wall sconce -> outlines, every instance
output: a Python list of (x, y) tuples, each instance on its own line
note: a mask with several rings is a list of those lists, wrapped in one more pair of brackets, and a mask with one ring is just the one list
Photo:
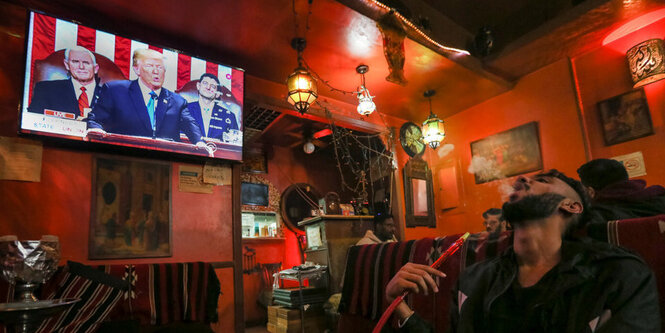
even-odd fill
[(359, 65), (356, 69), (357, 73), (361, 74), (361, 84), (358, 90), (357, 96), (359, 101), (357, 108), (357, 112), (362, 116), (368, 116), (377, 109), (375, 104), (372, 100), (373, 96), (372, 97), (366, 87), (365, 80), (365, 76), (364, 74), (368, 72), (369, 68), (367, 65)]
[(422, 127), (423, 139), (424, 143), (428, 145), (433, 149), (436, 149), (445, 136), (444, 121), (440, 119), (432, 112), (431, 97), (435, 94), (435, 90), (428, 90), (423, 95), (429, 99), (430, 113), (427, 119), (423, 123)]
[(287, 79), (288, 94), (287, 99), (290, 104), (294, 106), (297, 111), (301, 114), (306, 113), (310, 105), (315, 101), (318, 96), (318, 92), (316, 83), (314, 79), (302, 64), (302, 53), (306, 45), (305, 39), (301, 38), (294, 38), (291, 43), (291, 46), (298, 52), (298, 66), (290, 76)]
[(665, 42), (661, 39), (649, 39), (634, 46), (627, 51), (626, 55), (634, 85), (633, 87), (636, 88), (665, 78)]

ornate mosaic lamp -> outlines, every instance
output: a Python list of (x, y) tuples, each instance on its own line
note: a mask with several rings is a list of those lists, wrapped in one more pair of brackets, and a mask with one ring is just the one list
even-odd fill
[(306, 113), (312, 103), (317, 99), (318, 95), (317, 85), (315, 80), (305, 67), (302, 64), (302, 52), (307, 44), (304, 38), (294, 38), (291, 44), (293, 48), (297, 50), (298, 54), (298, 66), (290, 76), (287, 79), (288, 96), (287, 97), (288, 102), (301, 114)]
[(427, 119), (423, 122), (422, 129), (423, 137), (423, 141), (433, 149), (436, 149), (445, 136), (444, 121), (440, 119), (432, 112), (431, 97), (435, 94), (435, 90), (428, 90), (423, 95), (429, 99), (430, 113)]
[(661, 39), (649, 39), (634, 46), (628, 50), (626, 55), (634, 85), (633, 87), (636, 88), (665, 78), (665, 42)]

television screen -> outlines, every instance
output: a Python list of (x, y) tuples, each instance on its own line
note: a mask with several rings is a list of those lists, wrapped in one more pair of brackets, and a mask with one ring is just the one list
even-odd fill
[(234, 160), (242, 160), (243, 126), (242, 122), (244, 75), (242, 70), (128, 38), (31, 11), (28, 34), (26, 68), (20, 122), (20, 132), (78, 140), (213, 157)]
[(253, 183), (249, 183), (243, 182), (241, 185), (241, 201), (243, 205), (269, 206), (269, 189), (268, 185), (262, 184)]

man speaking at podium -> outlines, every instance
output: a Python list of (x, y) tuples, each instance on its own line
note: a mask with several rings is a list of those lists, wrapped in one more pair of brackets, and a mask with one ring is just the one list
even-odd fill
[(145, 49), (139, 49), (133, 53), (133, 68), (139, 79), (131, 81), (125, 80), (107, 82), (102, 88), (99, 100), (89, 115), (88, 124), (88, 133), (96, 133), (102, 135), (109, 133), (165, 139), (178, 142), (180, 138), (180, 132), (185, 133), (191, 142), (201, 148), (207, 148), (195, 119), (189, 113), (186, 100), (177, 94), (162, 87), (165, 76), (165, 69), (163, 55), (155, 50)]

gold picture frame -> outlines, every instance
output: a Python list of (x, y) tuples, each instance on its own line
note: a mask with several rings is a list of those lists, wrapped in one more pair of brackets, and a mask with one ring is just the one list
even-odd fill
[(171, 183), (171, 167), (170, 163), (137, 159), (103, 156), (95, 156), (93, 164), (92, 201), (89, 240), (89, 259), (124, 259), (172, 256)]

